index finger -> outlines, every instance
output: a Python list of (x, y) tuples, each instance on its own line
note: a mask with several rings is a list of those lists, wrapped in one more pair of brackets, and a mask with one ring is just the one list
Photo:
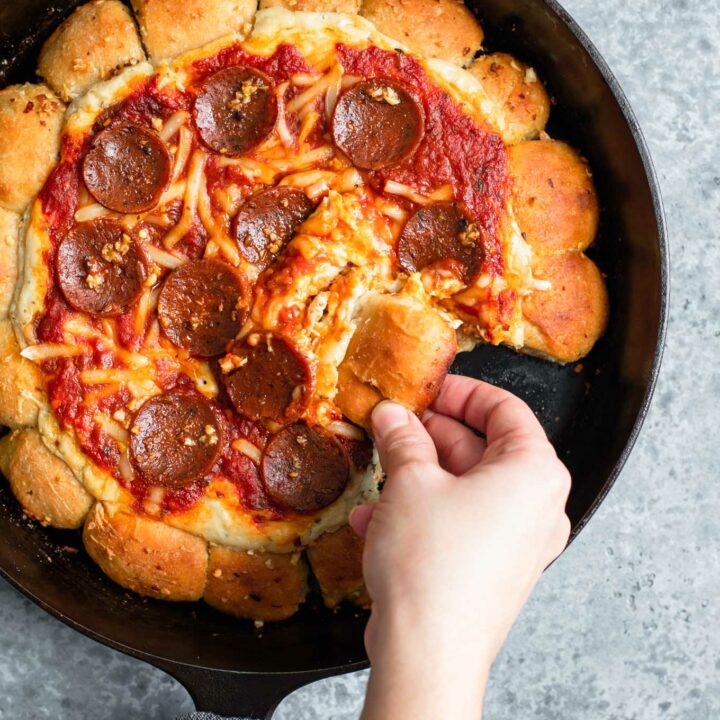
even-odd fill
[(485, 382), (464, 376), (448, 375), (445, 380), (436, 399), (430, 407), (435, 411), (455, 418), (485, 434), (489, 444), (512, 435), (520, 435), (547, 439), (545, 432), (529, 406), (518, 397), (509, 392)]

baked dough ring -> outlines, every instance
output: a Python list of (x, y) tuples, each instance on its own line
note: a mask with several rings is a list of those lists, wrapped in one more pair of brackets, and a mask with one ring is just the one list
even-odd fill
[(365, 0), (359, 13), (372, 22), (380, 32), (400, 42), (419, 55), (432, 58), (438, 58), (460, 66), (467, 65), (481, 48), (484, 36), (482, 28), (474, 16), (461, 0)]
[(52, 34), (41, 50), (38, 63), (38, 74), (43, 77), (61, 98), (68, 101), (85, 92), (91, 85), (106, 79), (125, 66), (135, 64), (146, 58), (130, 11), (118, 0), (95, 0), (77, 8)]
[(249, 33), (256, 9), (256, 0), (184, 0), (180, 2), (173, 0), (132, 0), (132, 5), (137, 17), (145, 47), (153, 63), (174, 57), (184, 52), (201, 46), (235, 31), (245, 34)]
[(334, 400), (345, 416), (358, 425), (369, 428), (372, 409), (383, 399), (391, 399), (418, 413), (424, 411), (434, 399), (457, 352), (457, 344), (455, 332), (439, 312), (408, 297), (375, 294), (365, 300), (356, 315), (356, 328), (343, 361), (338, 368), (338, 391)]
[(362, 570), (362, 558), (364, 543), (348, 524), (336, 531), (324, 534), (308, 548), (308, 557), (314, 574), (320, 586), (325, 604), (331, 610), (344, 600), (348, 600), (361, 607), (368, 608), (371, 604), (364, 582)]
[(111, 579), (126, 588), (147, 596), (166, 600), (191, 601), (200, 599), (204, 593), (208, 562), (207, 544), (204, 540), (162, 523), (101, 502), (96, 502), (86, 520), (83, 533), (84, 544), (89, 555)]
[(84, 489), (64, 462), (48, 450), (37, 430), (14, 430), (0, 440), (0, 469), (9, 482), (13, 492), (27, 514), (38, 520), (41, 524), (63, 529), (74, 529), (81, 526), (93, 502), (92, 498)]
[(8, 316), (18, 275), (18, 249), (20, 216), (16, 213), (0, 208), (0, 320), (5, 320)]
[(204, 599), (210, 606), (237, 617), (262, 621), (278, 621), (292, 616), (304, 600), (307, 592), (307, 566), (300, 553), (283, 554), (267, 553), (249, 553), (244, 550), (215, 545), (210, 545), (208, 576)]
[(333, 12), (355, 14), (359, 12), (362, 3), (361, 0), (260, 0), (258, 8), (262, 9), (279, 6), (292, 11), (325, 12)]
[(569, 250), (584, 250), (593, 242), (598, 228), (599, 212), (597, 196), (589, 166), (585, 160), (566, 143), (547, 140), (527, 142), (509, 148), (509, 170), (514, 182), (512, 202), (518, 224), (526, 240), (536, 253), (554, 253)]
[(0, 91), (0, 181), (0, 206), (21, 214), (41, 189), (48, 175), (57, 162), (60, 145), (60, 135), (65, 107), (50, 88), (42, 84), (11, 85)]
[(596, 265), (585, 254), (577, 252), (567, 252), (562, 254), (537, 257), (533, 274), (539, 279), (549, 281), (552, 285), (551, 291), (536, 291), (523, 300), (525, 349), (560, 362), (574, 362), (587, 354), (606, 328), (608, 317), (608, 299), (605, 283)]
[(0, 424), (15, 428), (37, 425), (38, 408), (46, 403), (44, 396), (44, 383), (41, 371), (37, 365), (19, 355), (20, 349), (11, 324), (9, 320), (0, 320), (0, 363), (2, 367), (0, 374)]
[(507, 53), (496, 53), (477, 57), (468, 68), (468, 71), (479, 80), (490, 99), (495, 105), (495, 111), (504, 124), (503, 139), (510, 145), (537, 138), (546, 126), (550, 112), (550, 100), (544, 86), (533, 69)]

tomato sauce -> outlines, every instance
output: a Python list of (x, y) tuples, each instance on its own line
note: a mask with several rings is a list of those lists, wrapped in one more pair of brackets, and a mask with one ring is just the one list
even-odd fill
[(273, 54), (264, 57), (250, 54), (245, 51), (241, 44), (237, 43), (222, 50), (214, 56), (196, 61), (192, 66), (195, 82), (203, 80), (213, 73), (231, 66), (239, 65), (252, 67), (263, 72), (278, 82), (282, 82), (289, 79), (293, 74), (313, 72), (311, 67), (296, 48), (287, 44), (279, 44)]

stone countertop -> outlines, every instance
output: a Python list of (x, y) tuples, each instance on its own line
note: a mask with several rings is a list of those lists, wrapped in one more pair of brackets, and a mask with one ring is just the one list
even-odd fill
[[(655, 401), (635, 451), (607, 501), (563, 558), (544, 577), (512, 633), (494, 669), (487, 699), (487, 717), (494, 720), (588, 718), (592, 720), (709, 720), (720, 717), (720, 484), (717, 478), (720, 330), (720, 144), (717, 140), (720, 91), (720, 0), (564, 0), (564, 5), (594, 41), (623, 85), (647, 138), (661, 182), (670, 230), (673, 293), (667, 350)], [(0, 581), (0, 718), (43, 718), (170, 719), (193, 708), (187, 693), (166, 675), (87, 639), (54, 620)], [(367, 674), (359, 673), (319, 682), (285, 699), (275, 716), (279, 720), (347, 720), (359, 716)]]

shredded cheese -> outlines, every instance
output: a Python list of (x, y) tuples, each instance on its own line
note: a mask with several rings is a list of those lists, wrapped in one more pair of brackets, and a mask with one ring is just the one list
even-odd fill
[(204, 179), (204, 170), (207, 159), (207, 154), (198, 148), (193, 154), (190, 163), (182, 215), (178, 224), (163, 238), (163, 243), (168, 250), (174, 247), (191, 228), (197, 204), (200, 187)]
[(298, 112), (304, 107), (310, 109), (310, 104), (317, 98), (324, 94), (327, 90), (338, 82), (342, 77), (344, 70), (341, 64), (337, 63), (314, 84), (288, 102), (287, 109), (290, 112)]
[(239, 438), (234, 441), (231, 444), (232, 449), (236, 450), (252, 460), (254, 462), (258, 464), (261, 462), (262, 454), (259, 448), (244, 438)]
[(83, 355), (88, 349), (80, 345), (73, 345), (62, 343), (42, 343), (26, 347), (20, 353), (21, 356), (36, 363), (51, 359)]
[(158, 134), (164, 142), (168, 143), (183, 125), (185, 125), (189, 118), (189, 113), (184, 110), (179, 110), (174, 113), (167, 121)]

